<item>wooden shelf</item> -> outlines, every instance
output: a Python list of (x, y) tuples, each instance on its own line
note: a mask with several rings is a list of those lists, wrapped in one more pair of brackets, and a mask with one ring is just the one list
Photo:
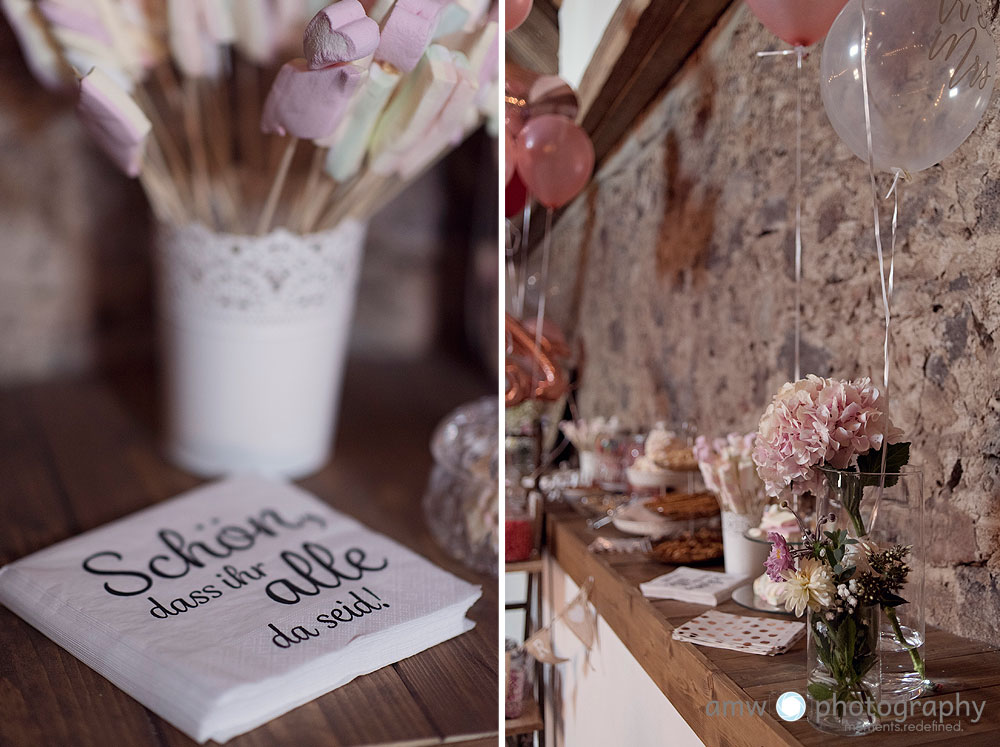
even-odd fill
[(525, 699), (522, 715), (515, 719), (507, 719), (506, 722), (505, 734), (507, 737), (530, 733), (542, 730), (544, 725), (540, 709), (538, 704), (533, 698)]
[(540, 573), (542, 570), (542, 561), (539, 557), (525, 561), (513, 562), (505, 564), (505, 573), (514, 573), (518, 572), (533, 573)]
[[(816, 731), (805, 719), (788, 723), (776, 717), (773, 704), (784, 691), (805, 691), (806, 642), (804, 637), (786, 653), (774, 658), (699, 646), (671, 639), (674, 628), (708, 610), (705, 606), (669, 600), (651, 600), (644, 597), (638, 586), (672, 568), (637, 555), (618, 558), (590, 553), (587, 547), (596, 536), (617, 536), (613, 529), (594, 531), (568, 506), (548, 509), (549, 550), (559, 565), (579, 586), (592, 576), (594, 584), (589, 601), (689, 725), (706, 744), (751, 747), (764, 744), (789, 746), (824, 747), (907, 747), (918, 742), (927, 745), (1000, 744), (1000, 649), (996, 646), (967, 639), (927, 626), (928, 676), (941, 687), (934, 694), (922, 696), (906, 730), (887, 730), (856, 738), (839, 738)], [(969, 718), (945, 718), (945, 723), (962, 730), (936, 730), (921, 701), (955, 701), (958, 693), (963, 700), (984, 703), (984, 717), (973, 724)], [(707, 702), (765, 702), (765, 713), (741, 718), (715, 718), (706, 713)], [(727, 600), (715, 609), (734, 614), (762, 616)]]

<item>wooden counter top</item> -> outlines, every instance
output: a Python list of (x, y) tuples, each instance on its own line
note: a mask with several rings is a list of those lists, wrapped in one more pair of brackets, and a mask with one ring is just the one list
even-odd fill
[[(674, 628), (708, 610), (705, 606), (666, 600), (648, 600), (642, 596), (637, 586), (672, 569), (641, 555), (594, 555), (586, 549), (595, 536), (625, 536), (610, 527), (595, 532), (587, 528), (586, 521), (566, 505), (548, 509), (548, 548), (564, 571), (580, 586), (591, 575), (594, 579), (591, 602), (658, 687), (707, 745), (743, 745), (750, 747), (778, 745), (931, 745), (1000, 745), (1000, 649), (927, 627), (928, 674), (942, 688), (930, 698), (953, 701), (959, 692), (964, 700), (985, 701), (981, 719), (973, 725), (968, 718), (961, 721), (961, 731), (931, 731), (933, 720), (919, 716), (907, 721), (923, 731), (882, 731), (860, 738), (837, 738), (813, 729), (805, 719), (789, 723), (778, 718), (773, 707), (778, 695), (790, 690), (805, 693), (805, 636), (783, 655), (768, 657), (699, 646), (671, 639)], [(746, 710), (743, 716), (708, 715), (706, 707), (710, 703), (766, 703), (764, 716)], [(767, 616), (727, 601), (716, 609), (735, 614)], [(959, 720), (947, 717), (944, 722), (955, 724)]]
[[(431, 462), (428, 439), (438, 420), (460, 403), (492, 391), (492, 382), (449, 360), (418, 362), (353, 361), (348, 367), (335, 458), (322, 472), (298, 483), (325, 501), (418, 552), (448, 570), (483, 587), (483, 595), (469, 613), (477, 628), (445, 643), (356, 680), (228, 743), (233, 746), (436, 745), (444, 742), (495, 745), (498, 737), (498, 600), (496, 579), (473, 574), (454, 562), (433, 541), (423, 521), (421, 502)], [(156, 383), (146, 370), (107, 380), (77, 380), (0, 390), (0, 565), (194, 487), (201, 481), (165, 463), (156, 445)], [(0, 609), (0, 744), (21, 747), (186, 746), (195, 743), (4, 608)]]

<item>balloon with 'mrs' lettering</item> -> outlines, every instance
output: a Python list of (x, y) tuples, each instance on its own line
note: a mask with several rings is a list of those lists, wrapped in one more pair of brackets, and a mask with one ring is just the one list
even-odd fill
[[(850, 0), (829, 30), (821, 58), (821, 91), (825, 110), (837, 134), (860, 159), (868, 161), (861, 60), (865, 51), (874, 164), (879, 170), (918, 172), (943, 160), (968, 138), (983, 117), (993, 89), (997, 60), (985, 13), (976, 0)], [(868, 42), (862, 39), (863, 12)]]

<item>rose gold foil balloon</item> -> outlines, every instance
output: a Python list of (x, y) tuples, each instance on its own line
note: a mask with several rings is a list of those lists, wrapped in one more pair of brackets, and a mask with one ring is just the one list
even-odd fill
[(562, 368), (554, 359), (554, 353), (563, 351), (563, 346), (558, 344), (554, 347), (544, 336), (540, 346), (536, 346), (534, 333), (510, 314), (505, 314), (505, 328), (508, 341), (508, 350), (505, 363), (505, 373), (506, 381), (505, 404), (512, 407), (530, 397), (546, 401), (556, 401), (568, 391), (568, 379)]
[(532, 9), (533, 4), (533, 0), (506, 0), (505, 5), (505, 28), (506, 32), (510, 32), (517, 28), (526, 20)]
[(528, 118), (548, 114), (559, 114), (575, 120), (579, 110), (578, 97), (569, 84), (559, 77), (554, 75), (543, 75), (533, 82), (527, 94), (527, 100)]
[(837, 15), (848, 0), (746, 0), (747, 4), (760, 21), (774, 34), (791, 45), (809, 47), (825, 37)]
[(543, 206), (552, 209), (561, 207), (569, 202), (581, 192), (591, 178), (595, 157), (592, 144), (587, 134), (570, 119), (560, 115), (548, 114), (533, 118), (526, 123), (517, 137), (517, 170), (529, 191)]

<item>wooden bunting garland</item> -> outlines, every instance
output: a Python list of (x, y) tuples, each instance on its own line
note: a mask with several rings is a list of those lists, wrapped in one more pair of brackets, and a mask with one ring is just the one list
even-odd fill
[(528, 638), (521, 647), (525, 652), (541, 663), (558, 664), (569, 660), (555, 654), (552, 637), (554, 625), (558, 622), (563, 622), (585, 647), (588, 655), (596, 642), (597, 634), (597, 614), (588, 601), (594, 582), (593, 577), (588, 577), (576, 595), (551, 621)]

